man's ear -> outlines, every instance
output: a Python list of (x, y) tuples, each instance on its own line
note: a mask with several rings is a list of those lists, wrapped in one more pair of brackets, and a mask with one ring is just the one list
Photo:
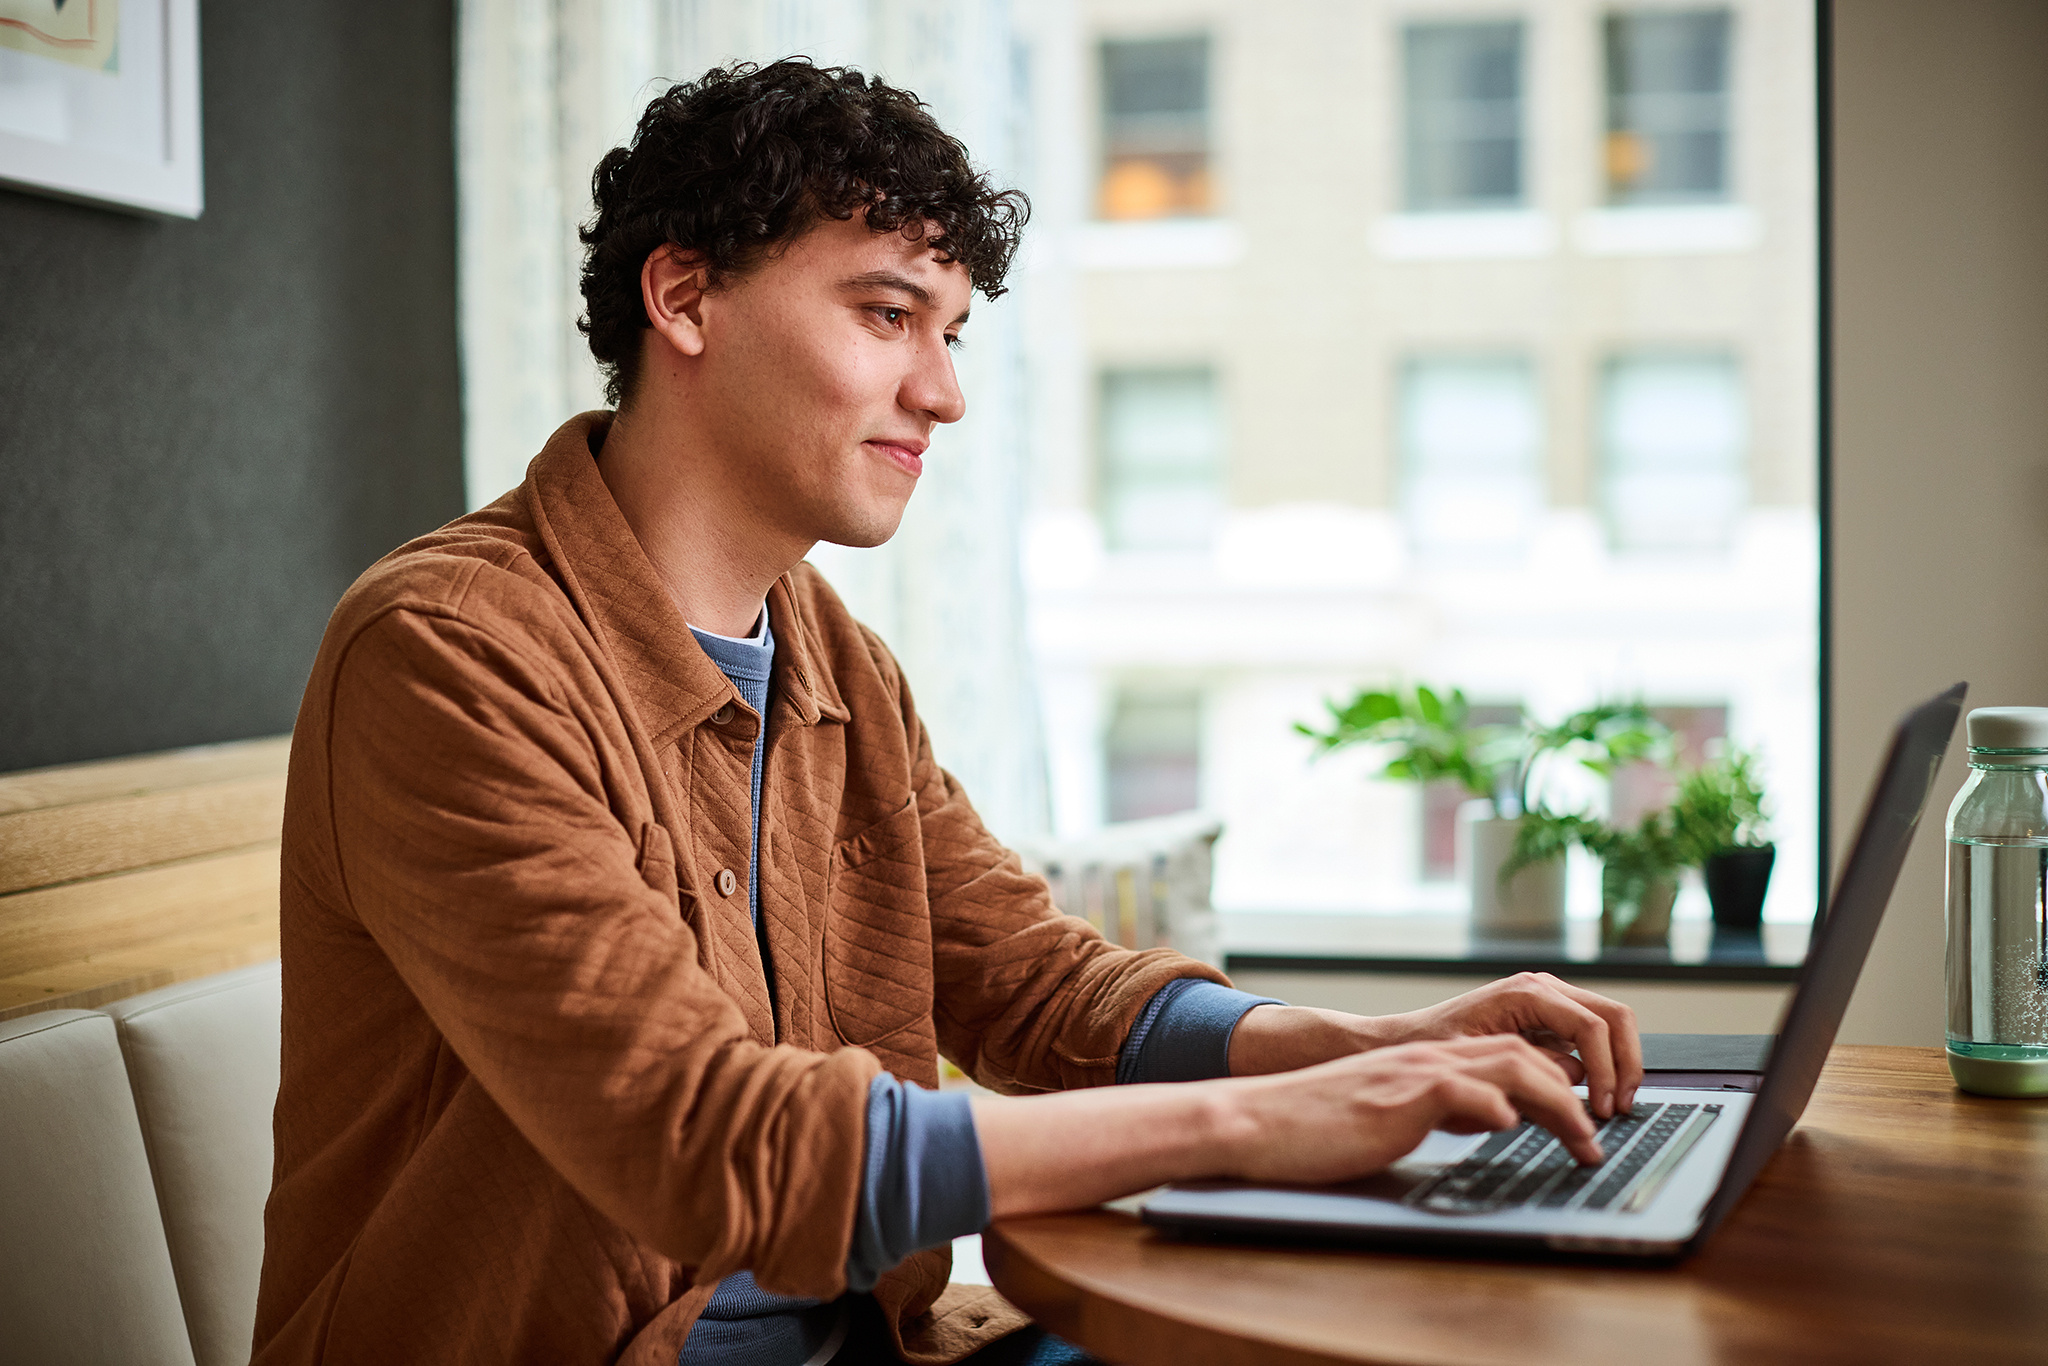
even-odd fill
[(709, 265), (703, 253), (665, 244), (648, 255), (641, 272), (643, 302), (650, 325), (677, 353), (693, 357), (702, 353), (705, 343), (701, 305), (708, 281)]

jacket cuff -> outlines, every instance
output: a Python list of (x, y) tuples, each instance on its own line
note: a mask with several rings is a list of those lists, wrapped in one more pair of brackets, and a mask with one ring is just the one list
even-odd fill
[(1253, 1007), (1263, 1004), (1285, 1004), (1273, 998), (1256, 996), (1201, 979), (1185, 978), (1168, 982), (1152, 997), (1131, 1030), (1120, 1053), (1115, 1081), (1119, 1084), (1190, 1081), (1228, 1077), (1230, 1039), (1239, 1020)]

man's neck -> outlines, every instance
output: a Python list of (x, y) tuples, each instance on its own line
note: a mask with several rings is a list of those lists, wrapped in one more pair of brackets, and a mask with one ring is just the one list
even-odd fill
[(763, 520), (733, 476), (735, 465), (676, 414), (653, 414), (640, 410), (621, 414), (611, 425), (598, 460), (600, 475), (685, 621), (717, 634), (744, 637), (754, 628), (769, 587), (810, 550)]

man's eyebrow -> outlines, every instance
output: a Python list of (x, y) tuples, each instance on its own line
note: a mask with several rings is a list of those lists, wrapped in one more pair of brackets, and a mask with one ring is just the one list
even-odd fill
[[(850, 292), (875, 289), (891, 289), (907, 295), (929, 310), (938, 306), (938, 300), (930, 290), (908, 277), (892, 271), (877, 271), (847, 278), (841, 282), (840, 290)], [(963, 325), (968, 319), (970, 311), (964, 310), (953, 321), (952, 326)]]

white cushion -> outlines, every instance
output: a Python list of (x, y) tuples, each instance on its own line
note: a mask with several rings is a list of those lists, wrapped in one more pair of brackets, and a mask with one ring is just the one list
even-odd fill
[(154, 1178), (167, 1241), (197, 1366), (246, 1366), (250, 1356), (263, 1245), (263, 1214), (272, 1174), (271, 1120), (280, 1081), (280, 964), (271, 962), (154, 991), (103, 1008), (116, 1021)]
[(0, 1024), (0, 1249), (0, 1358), (40, 1366), (101, 1366), (105, 1363), (188, 1364), (194, 1362), (114, 1023), (99, 1012), (49, 1011)]

